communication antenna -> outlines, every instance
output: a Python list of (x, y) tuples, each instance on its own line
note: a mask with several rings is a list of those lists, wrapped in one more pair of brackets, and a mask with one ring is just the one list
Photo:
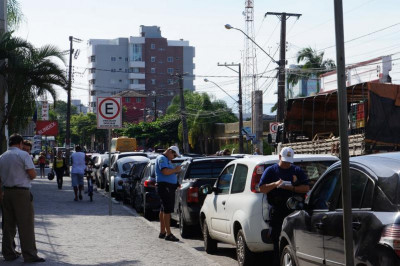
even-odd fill
[(80, 49), (77, 49), (74, 54), (74, 59), (77, 59), (80, 53)]

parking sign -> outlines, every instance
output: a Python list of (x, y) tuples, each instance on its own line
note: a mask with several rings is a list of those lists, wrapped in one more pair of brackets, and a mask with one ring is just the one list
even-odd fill
[(97, 128), (101, 129), (105, 129), (122, 128), (122, 118), (121, 111), (122, 113), (121, 97), (97, 97)]

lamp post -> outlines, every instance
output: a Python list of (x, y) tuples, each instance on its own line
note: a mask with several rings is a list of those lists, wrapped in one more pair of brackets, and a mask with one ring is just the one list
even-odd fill
[(242, 103), (242, 97), (241, 84), (239, 87), (238, 100), (236, 100), (221, 87), (216, 83), (205, 78), (204, 81), (206, 82), (210, 82), (212, 83), (220, 89), (232, 99), (239, 105), (239, 142), (239, 153), (244, 153), (243, 140), (243, 122)]

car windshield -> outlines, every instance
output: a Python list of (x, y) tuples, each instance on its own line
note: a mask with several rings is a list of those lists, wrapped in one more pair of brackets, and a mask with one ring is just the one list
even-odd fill
[(134, 162), (129, 162), (122, 165), (122, 171), (125, 173), (130, 171)]
[(220, 174), (222, 170), (231, 160), (215, 160), (211, 161), (205, 161), (193, 162), (191, 165), (190, 171), (189, 175), (186, 175), (185, 179), (198, 178), (217, 178), (219, 174)]

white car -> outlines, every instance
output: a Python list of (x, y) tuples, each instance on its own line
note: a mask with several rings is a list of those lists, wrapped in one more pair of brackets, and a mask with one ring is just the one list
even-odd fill
[[(278, 162), (278, 155), (260, 156), (255, 155), (233, 161), (228, 164), (221, 173), (214, 186), (206, 185), (201, 188), (201, 193), (208, 194), (200, 211), (200, 222), (202, 229), (205, 249), (207, 253), (212, 253), (216, 252), (217, 246), (217, 242), (221, 242), (236, 245), (237, 257), (239, 265), (247, 265), (251, 264), (253, 257), (251, 253), (256, 252), (273, 251), (273, 245), (271, 240), (267, 238), (269, 227), (269, 207), (266, 194), (256, 192), (256, 188), (265, 169), (269, 166)], [(294, 164), (301, 167), (311, 181), (311, 186), (315, 182), (330, 165), (339, 160), (337, 157), (328, 155), (308, 155), (300, 154), (294, 156)]]
[(123, 183), (128, 181), (128, 175), (133, 165), (137, 163), (146, 163), (150, 161), (150, 159), (146, 157), (142, 156), (130, 156), (126, 157), (116, 160), (116, 161), (111, 168), (111, 179), (110, 184), (111, 194), (117, 198), (117, 199), (121, 199), (123, 195), (124, 191)]

